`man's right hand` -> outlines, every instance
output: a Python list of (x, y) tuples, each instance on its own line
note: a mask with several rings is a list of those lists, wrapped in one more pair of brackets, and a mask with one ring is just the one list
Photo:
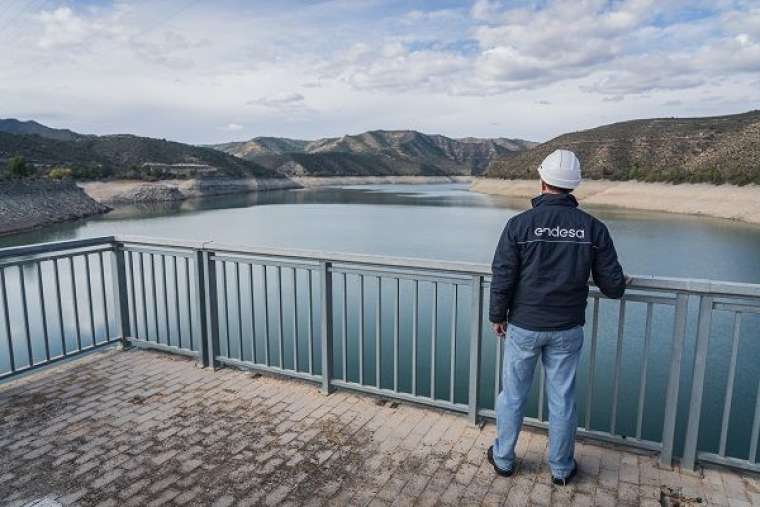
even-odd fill
[(507, 325), (506, 321), (501, 323), (491, 323), (491, 326), (493, 331), (496, 336), (502, 338), (506, 336), (506, 331)]

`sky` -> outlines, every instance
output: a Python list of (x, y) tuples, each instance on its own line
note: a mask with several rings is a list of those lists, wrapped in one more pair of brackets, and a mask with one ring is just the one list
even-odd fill
[(310, 139), (381, 129), (411, 129), (457, 137), (510, 137), (544, 141), (562, 133), (635, 118), (731, 114), (760, 108), (760, 0), (560, 0), (526, 1), (244, 0), (0, 0), (0, 117), (36, 120), (47, 125), (96, 134), (129, 133), (193, 143), (215, 143), (266, 135)]

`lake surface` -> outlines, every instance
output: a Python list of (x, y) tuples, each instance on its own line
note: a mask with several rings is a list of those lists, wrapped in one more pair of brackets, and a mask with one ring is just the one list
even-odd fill
[[(499, 235), (507, 219), (530, 205), (528, 201), (471, 193), (465, 185), (392, 185), (331, 188), (226, 196), (157, 205), (121, 208), (103, 216), (23, 234), (0, 238), (0, 246), (107, 235), (118, 233), (184, 239), (213, 240), (239, 244), (480, 262), (490, 262)], [(592, 212), (608, 224), (626, 272), (642, 275), (701, 278), (760, 283), (760, 227), (718, 219), (648, 212), (591, 208)]]
[[(103, 216), (0, 239), (0, 246), (118, 234), (132, 234), (165, 238), (221, 241), (225, 243), (489, 263), (506, 219), (530, 206), (529, 201), (470, 193), (465, 185), (399, 185), (328, 188), (217, 197), (176, 203), (121, 208)], [(708, 218), (601, 208), (587, 210), (608, 223), (625, 270), (629, 274), (712, 279), (760, 283), (760, 227)], [(728, 446), (729, 454), (741, 457), (747, 447), (760, 368), (752, 358), (760, 355), (759, 320), (748, 316), (743, 324)], [(643, 438), (659, 440), (672, 339), (673, 310), (656, 306), (653, 314), (643, 427)], [(618, 431), (630, 435), (634, 433), (642, 363), (646, 304), (632, 303), (627, 306), (618, 413)], [(702, 449), (716, 450), (731, 347), (731, 320), (717, 315), (715, 321), (709, 354), (701, 442)], [(617, 303), (605, 301), (601, 303), (591, 428), (605, 430), (609, 428), (618, 322)], [(456, 380), (451, 393), (447, 367), (436, 373), (436, 398), (466, 402), (467, 347), (464, 339), (456, 347)], [(684, 434), (695, 333), (696, 302), (692, 300), (679, 403), (679, 441)], [(410, 286), (404, 285), (401, 290), (401, 390), (408, 390), (410, 374)], [(420, 284), (420, 337), (418, 357), (429, 357), (431, 326), (432, 286)], [(435, 300), (441, 312), (438, 340), (448, 344), (452, 292), (442, 289)], [(387, 356), (393, 337), (385, 335), (393, 326), (393, 316), (387, 310), (393, 288), (383, 285), (382, 353)], [(348, 277), (348, 328), (356, 329), (358, 307), (353, 295), (358, 289), (358, 278)], [(587, 345), (579, 373), (579, 413), (583, 422), (589, 353)], [(482, 391), (483, 405), (493, 404), (493, 364), (483, 368)], [(430, 393), (430, 364), (423, 361), (417, 367), (418, 387), (422, 394)], [(462, 290), (457, 331), (462, 337), (468, 333), (467, 292)], [(364, 369), (369, 378), (374, 378), (372, 344), (368, 341)], [(448, 366), (452, 348), (441, 347), (435, 351), (436, 361)], [(495, 340), (486, 338), (483, 346), (485, 361), (496, 356)], [(375, 287), (366, 285), (368, 314), (373, 311)], [(358, 365), (350, 359), (345, 377), (357, 381)], [(243, 326), (223, 329), (242, 344)], [(537, 415), (537, 388), (527, 412)], [(251, 354), (242, 348), (222, 351), (230, 356)], [(380, 378), (385, 387), (392, 372), (383, 366)], [(356, 343), (349, 340), (349, 357), (358, 357)], [(248, 286), (261, 291), (260, 272)], [(337, 302), (344, 297), (339, 279), (336, 284)], [(283, 286), (286, 292), (292, 281), (285, 272)], [(366, 326), (367, 340), (374, 340), (371, 324)], [(259, 328), (250, 340), (261, 340)], [(287, 345), (282, 355), (292, 357)], [(231, 322), (237, 321), (233, 304)]]

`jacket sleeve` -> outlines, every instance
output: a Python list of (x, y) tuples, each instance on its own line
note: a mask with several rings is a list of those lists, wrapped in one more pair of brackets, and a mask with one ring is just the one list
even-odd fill
[(489, 320), (494, 323), (501, 323), (507, 321), (507, 314), (519, 273), (520, 263), (518, 248), (513, 233), (510, 229), (511, 220), (506, 225), (497, 246), (492, 263), (492, 280), (490, 288), (490, 297)]
[(606, 226), (602, 223), (598, 223), (598, 231), (594, 243), (595, 254), (593, 259), (592, 270), (592, 275), (594, 282), (599, 288), (603, 294), (610, 298), (617, 299), (622, 297), (626, 286), (625, 277), (616, 252), (612, 239)]

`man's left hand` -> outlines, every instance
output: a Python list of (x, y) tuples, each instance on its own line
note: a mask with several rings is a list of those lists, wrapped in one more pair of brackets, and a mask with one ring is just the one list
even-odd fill
[(499, 323), (491, 323), (491, 326), (494, 333), (498, 337), (502, 338), (506, 336), (506, 330), (507, 324), (506, 322), (503, 322)]

